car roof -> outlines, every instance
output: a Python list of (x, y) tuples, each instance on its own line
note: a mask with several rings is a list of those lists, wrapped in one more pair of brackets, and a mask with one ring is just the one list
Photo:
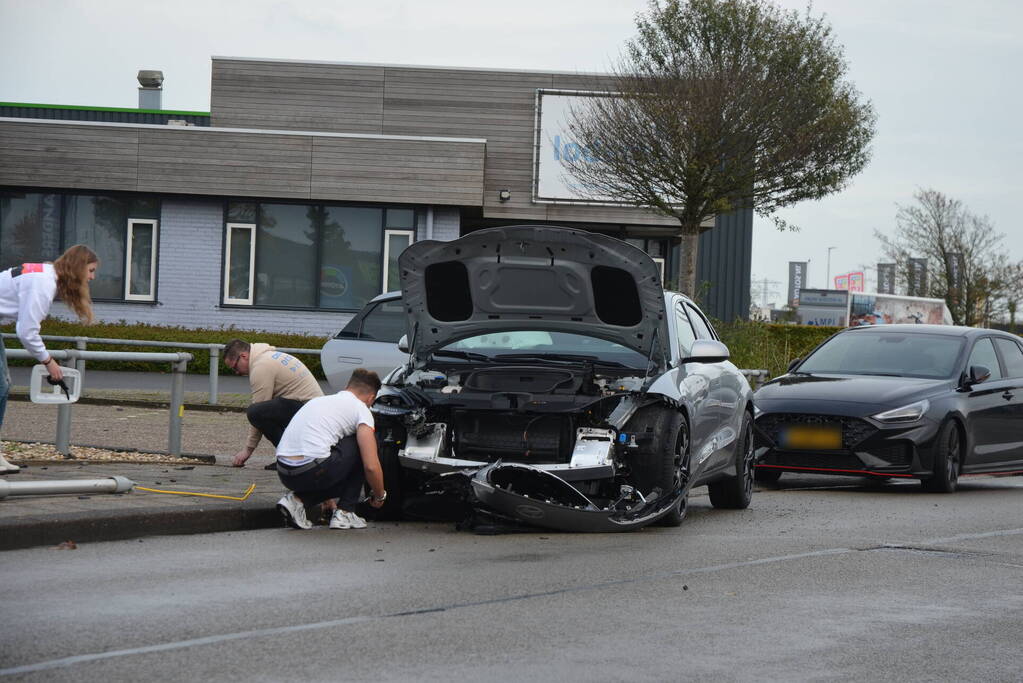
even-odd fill
[(883, 324), (879, 325), (866, 325), (848, 328), (842, 333), (852, 333), (865, 330), (887, 333), (917, 333), (967, 337), (988, 334), (995, 334), (1010, 337), (1014, 336), (1009, 333), (994, 329), (980, 328), (961, 326), (924, 324)]

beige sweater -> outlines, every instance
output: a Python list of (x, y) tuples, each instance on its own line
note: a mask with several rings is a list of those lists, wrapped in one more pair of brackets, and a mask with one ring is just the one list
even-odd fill
[[(321, 388), (312, 374), (302, 362), (289, 354), (277, 351), (273, 346), (263, 343), (255, 343), (250, 345), (249, 358), (249, 377), (253, 403), (269, 400), (278, 397), (304, 401), (323, 395)], [(262, 436), (258, 429), (252, 426), (246, 447), (254, 449), (258, 444)]]

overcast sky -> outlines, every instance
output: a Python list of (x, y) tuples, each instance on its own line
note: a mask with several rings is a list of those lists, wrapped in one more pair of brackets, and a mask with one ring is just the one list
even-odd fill
[[(634, 14), (647, 6), (645, 0), (519, 0), (511, 4), (482, 0), (176, 0), (172, 2), (110, 0), (0, 0), (0, 101), (137, 107), (137, 70), (160, 69), (165, 73), (164, 108), (208, 111), (211, 55), (338, 61), (603, 72), (634, 30)], [(755, 219), (753, 279), (769, 279), (779, 301), (784, 295), (788, 260), (809, 260), (809, 287), (823, 287), (831, 247), (830, 275), (866, 268), (867, 288), (873, 290), (879, 252), (873, 230), (891, 231), (897, 204), (910, 204), (917, 188), (933, 188), (964, 202), (974, 212), (988, 215), (1005, 238), (1005, 245), (1013, 260), (1023, 259), (1023, 234), (1012, 198), (1023, 192), (1020, 75), (1023, 71), (1023, 1), (1005, 0), (817, 0), (812, 11), (826, 14), (846, 52), (852, 81), (874, 103), (879, 117), (871, 164), (842, 192), (819, 202), (802, 204), (781, 215), (802, 230), (780, 233), (767, 220)], [(804, 0), (779, 0), (784, 8), (803, 9)]]

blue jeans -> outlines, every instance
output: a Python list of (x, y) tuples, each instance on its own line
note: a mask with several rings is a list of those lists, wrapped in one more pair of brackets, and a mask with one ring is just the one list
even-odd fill
[(2, 336), (0, 336), (0, 429), (2, 427), (10, 385), (10, 381), (5, 349)]

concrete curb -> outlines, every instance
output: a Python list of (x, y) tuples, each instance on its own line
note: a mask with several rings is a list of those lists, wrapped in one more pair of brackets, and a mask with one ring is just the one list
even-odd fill
[(23, 517), (13, 522), (0, 522), (0, 551), (43, 546), (53, 546), (70, 539), (77, 543), (102, 542), (137, 538), (156, 535), (202, 534), (229, 531), (238, 531), (280, 527), (283, 523), (280, 514), (272, 507), (257, 507), (250, 505), (219, 505), (214, 507), (184, 509), (179, 507), (156, 507), (141, 511), (94, 511), (86, 513), (49, 514), (45, 516)]

